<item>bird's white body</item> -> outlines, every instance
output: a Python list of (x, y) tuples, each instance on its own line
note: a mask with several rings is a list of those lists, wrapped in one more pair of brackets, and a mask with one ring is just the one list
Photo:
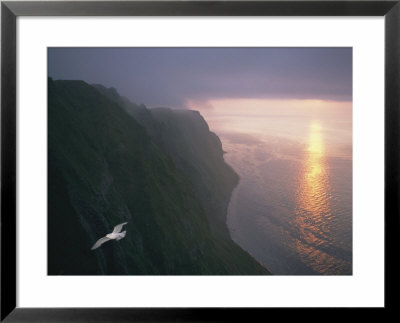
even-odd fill
[(114, 239), (119, 240), (125, 237), (126, 231), (122, 231), (124, 232), (116, 233), (112, 232), (112, 233), (106, 235), (106, 237), (110, 239)]
[(104, 237), (101, 238), (95, 243), (91, 249), (93, 250), (99, 247), (104, 243), (110, 240), (120, 240), (125, 237), (126, 233), (126, 231), (121, 232), (123, 226), (129, 222), (125, 222), (115, 226), (113, 232), (108, 234)]

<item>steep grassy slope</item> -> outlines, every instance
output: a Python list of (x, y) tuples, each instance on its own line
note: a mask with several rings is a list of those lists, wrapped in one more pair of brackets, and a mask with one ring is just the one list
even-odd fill
[(115, 88), (107, 88), (100, 84), (92, 84), (98, 91), (112, 101), (116, 103), (123, 108), (130, 115), (141, 125), (146, 129), (148, 133), (151, 137), (155, 138), (158, 131), (158, 124), (152, 115), (150, 111), (143, 105), (138, 105), (132, 102), (128, 99), (120, 95)]
[[(48, 91), (48, 274), (55, 274), (264, 274), (269, 273), (229, 239), (212, 234), (202, 203), (198, 198), (194, 185), (176, 165), (173, 159), (158, 144), (139, 123), (134, 120), (120, 105), (108, 99), (93, 87), (81, 81), (50, 81)], [(126, 238), (119, 241), (110, 241), (94, 251), (89, 250), (96, 240), (112, 230), (113, 226), (124, 221), (128, 221)]]
[(184, 110), (174, 110), (167, 108), (158, 108), (150, 110), (155, 119), (159, 122), (158, 135), (156, 140), (163, 149), (171, 153), (170, 155), (177, 167), (182, 170), (185, 175), (191, 182), (194, 188), (196, 196), (204, 209), (210, 225), (214, 233), (219, 236), (223, 235), (228, 238), (229, 234), (226, 224), (226, 217), (230, 196), (233, 189), (237, 184), (238, 180), (238, 175), (225, 162), (223, 158), (223, 153), (221, 141), (214, 133), (210, 132), (208, 125), (198, 111)]
[(223, 235), (228, 238), (229, 234), (226, 224), (227, 209), (231, 193), (238, 181), (238, 176), (224, 161), (221, 141), (214, 133), (210, 132), (208, 125), (198, 111), (164, 108), (148, 109), (143, 105), (138, 106), (119, 94), (114, 88), (107, 88), (96, 83), (94, 86), (104, 95), (121, 106), (137, 121), (144, 127), (161, 149), (173, 159), (174, 163), (184, 174), (190, 180), (195, 192), (196, 196), (205, 212), (212, 231), (218, 236)]

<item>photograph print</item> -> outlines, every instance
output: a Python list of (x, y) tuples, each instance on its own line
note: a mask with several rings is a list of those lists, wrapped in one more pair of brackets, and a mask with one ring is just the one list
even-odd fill
[(47, 233), (48, 275), (352, 275), (352, 150), (352, 47), (101, 47), (49, 47), (48, 52), (48, 224)]

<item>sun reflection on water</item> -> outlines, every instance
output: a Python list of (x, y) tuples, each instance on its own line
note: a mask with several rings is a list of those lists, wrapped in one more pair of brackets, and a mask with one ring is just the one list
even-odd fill
[(329, 274), (331, 269), (338, 265), (336, 259), (321, 249), (331, 244), (329, 236), (330, 227), (329, 225), (332, 215), (330, 206), (331, 194), (331, 190), (329, 180), (329, 170), (327, 166), (325, 148), (321, 125), (318, 121), (313, 121), (310, 126), (310, 130), (302, 169), (300, 172), (298, 189), (296, 198), (295, 219), (295, 226), (297, 231), (297, 235), (295, 241), (295, 246), (298, 253), (303, 262), (309, 264), (317, 273)]
[[(351, 147), (351, 128), (346, 128), (352, 122), (343, 124), (343, 119), (334, 117), (336, 112), (343, 107), (325, 105), (321, 110), (321, 104), (310, 110), (308, 102), (299, 107), (298, 102), (293, 103), (292, 110), (284, 108), (289, 102), (275, 106), (273, 102), (265, 102), (257, 108), (246, 102), (232, 102), (223, 106), (213, 102), (214, 109), (203, 109), (202, 113), (213, 131), (220, 137), (225, 151), (224, 159), (240, 175), (240, 181), (231, 198), (228, 213), (228, 224), (234, 241), (265, 264), (275, 274), (303, 275), (316, 274), (348, 274), (352, 272), (351, 171), (351, 163), (346, 162), (351, 156), (351, 148), (347, 159), (343, 159), (342, 143), (347, 143)], [(325, 115), (322, 111), (330, 110)]]

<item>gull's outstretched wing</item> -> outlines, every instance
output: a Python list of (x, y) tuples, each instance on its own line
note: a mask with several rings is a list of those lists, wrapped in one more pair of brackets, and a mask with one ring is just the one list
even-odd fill
[(92, 250), (93, 250), (99, 247), (104, 243), (110, 240), (112, 240), (106, 237), (103, 237), (101, 238), (95, 243), (91, 249)]
[(124, 225), (128, 223), (129, 222), (126, 222), (119, 224), (114, 227), (113, 232), (114, 233), (119, 233), (122, 229)]

